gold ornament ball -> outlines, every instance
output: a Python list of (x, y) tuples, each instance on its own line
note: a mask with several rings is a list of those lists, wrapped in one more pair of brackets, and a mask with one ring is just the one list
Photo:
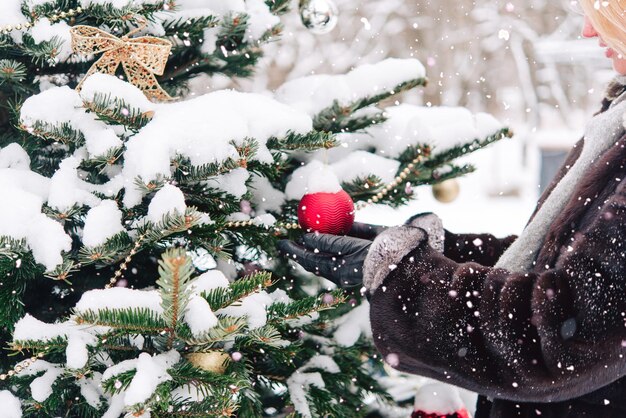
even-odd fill
[(230, 360), (230, 355), (222, 351), (211, 351), (209, 352), (197, 352), (188, 354), (187, 359), (190, 363), (199, 368), (208, 371), (219, 374), (224, 374), (228, 363)]
[(459, 184), (456, 179), (449, 179), (437, 184), (432, 186), (432, 193), (436, 200), (443, 203), (449, 203), (455, 200), (458, 196), (460, 192), (460, 188)]

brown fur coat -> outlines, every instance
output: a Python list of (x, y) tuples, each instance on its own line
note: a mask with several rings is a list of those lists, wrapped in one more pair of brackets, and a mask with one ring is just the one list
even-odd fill
[[(371, 321), (375, 344), (386, 359), (399, 370), (430, 377), (481, 393), (476, 418), (552, 417), (626, 418), (626, 134), (596, 162), (586, 177), (580, 179), (566, 208), (552, 225), (537, 259), (536, 267), (524, 275), (491, 267), (516, 237), (498, 239), (488, 234), (454, 234), (445, 230), (444, 253), (439, 253), (427, 244), (427, 232), (410, 224), (387, 230), (374, 241), (364, 267), (364, 284), (370, 289)], [(580, 155), (582, 139), (577, 144), (538, 203), (538, 208)], [(607, 109), (612, 99), (626, 90), (626, 86), (611, 84), (602, 111)]]

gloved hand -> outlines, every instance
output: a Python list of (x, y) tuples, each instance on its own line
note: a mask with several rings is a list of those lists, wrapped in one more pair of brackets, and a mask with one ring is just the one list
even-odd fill
[[(372, 240), (348, 236), (340, 236), (316, 233), (303, 234), (301, 244), (286, 240), (279, 241), (278, 246), (280, 253), (297, 262), (308, 271), (324, 277), (332, 281), (340, 287), (347, 287), (361, 285), (363, 277), (362, 267)], [(365, 236), (376, 237), (376, 226), (370, 226), (373, 228), (363, 227), (355, 232)]]
[(353, 237), (364, 239), (372, 241), (381, 233), (389, 227), (379, 225), (375, 225), (364, 223), (354, 222), (352, 227), (347, 235)]
[[(281, 240), (278, 244), (279, 251), (284, 255), (297, 262), (308, 271), (326, 278), (332, 281), (340, 287), (347, 287), (361, 285), (363, 277), (363, 264), (373, 240), (381, 233), (388, 229), (388, 227), (355, 222), (347, 236), (338, 236), (326, 234), (312, 233), (303, 235), (301, 242), (297, 243), (287, 240)], [(406, 222), (409, 226), (422, 227), (431, 232), (440, 229), (442, 234), (432, 234), (429, 238), (430, 244), (439, 251), (443, 252), (443, 230), (440, 219), (435, 215), (429, 212), (416, 215)]]

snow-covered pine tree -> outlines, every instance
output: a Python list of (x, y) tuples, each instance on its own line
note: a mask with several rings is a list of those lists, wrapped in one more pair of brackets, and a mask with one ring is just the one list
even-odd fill
[[(379, 102), (426, 83), (424, 68), (418, 61), (393, 59), (356, 68), (346, 75), (316, 75), (290, 81), (275, 92), (264, 95), (220, 90), (197, 96), (189, 91), (189, 80), (199, 75), (250, 76), (265, 44), (280, 34), (279, 15), (287, 11), (287, 1), (237, 0), (10, 0), (0, 3), (0, 182), (4, 196), (0, 201), (0, 313), (2, 345), (10, 348), (16, 356), (1, 356), (0, 401), (7, 416), (43, 417), (196, 416), (322, 416), (327, 415), (364, 416), (376, 407), (363, 403), (366, 398), (391, 401), (375, 378), (382, 365), (369, 340), (368, 307), (357, 289), (336, 290), (326, 280), (303, 273), (275, 255), (276, 238), (301, 234), (295, 225), (297, 203), (324, 160), (356, 203), (400, 205), (414, 197), (413, 188), (466, 174), (475, 168), (453, 161), (510, 134), (507, 129), (486, 114), (473, 115), (468, 110), (398, 105), (382, 109)], [(140, 26), (140, 34), (169, 40), (173, 47), (159, 84), (177, 101), (152, 103), (140, 89), (114, 75), (96, 74), (86, 78), (81, 90), (74, 89), (99, 55), (84, 58), (71, 52), (70, 27), (91, 26), (120, 38)]]

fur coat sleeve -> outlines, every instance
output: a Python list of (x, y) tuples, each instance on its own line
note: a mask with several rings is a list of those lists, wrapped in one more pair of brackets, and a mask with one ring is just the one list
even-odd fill
[(473, 261), (485, 266), (490, 266), (494, 265), (507, 248), (514, 242), (517, 237), (513, 235), (503, 238), (497, 238), (491, 234), (456, 234), (444, 229), (444, 253), (447, 257), (456, 262), (466, 262)]
[(426, 212), (415, 215), (407, 220), (406, 225), (421, 228), (427, 233), (429, 245), (434, 249), (445, 254), (450, 259), (457, 262), (474, 261), (486, 266), (490, 266), (494, 265), (507, 248), (514, 242), (517, 237), (512, 235), (502, 239), (498, 238), (491, 234), (470, 234), (464, 233), (460, 234), (452, 233), (444, 228), (440, 218), (431, 212)]
[(577, 231), (551, 267), (538, 266), (531, 272), (520, 274), (490, 267), (514, 237), (503, 240), (480, 238), (492, 257), (474, 251), (467, 243), (472, 237), (447, 233), (443, 254), (429, 245), (429, 231), (411, 224), (389, 229), (377, 237), (371, 247), (364, 265), (364, 284), (370, 293), (370, 316), (374, 341), (387, 362), (399, 370), (438, 379), (492, 397), (524, 402), (554, 402), (581, 396), (604, 386), (626, 375), (626, 255), (623, 248), (626, 231), (626, 181), (618, 178), (614, 190), (593, 213), (586, 228)]

